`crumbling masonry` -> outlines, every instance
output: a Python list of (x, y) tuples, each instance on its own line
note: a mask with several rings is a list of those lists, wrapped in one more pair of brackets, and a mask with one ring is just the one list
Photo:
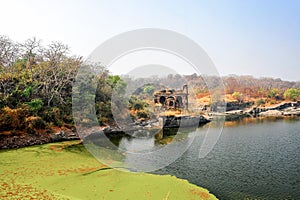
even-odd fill
[(183, 109), (188, 110), (188, 86), (186, 85), (184, 85), (182, 90), (178, 90), (170, 89), (158, 91), (154, 93), (154, 101), (156, 104), (160, 104), (162, 110), (172, 110)]

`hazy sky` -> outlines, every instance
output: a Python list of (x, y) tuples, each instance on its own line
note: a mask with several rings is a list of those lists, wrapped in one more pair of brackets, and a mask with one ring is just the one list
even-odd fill
[(185, 35), (197, 42), (213, 60), (221, 75), (234, 74), (249, 74), (258, 77), (266, 76), (271, 77), (279, 77), (286, 80), (300, 80), (300, 0), (288, 1), (266, 0), (232, 1), (228, 0), (210, 1), (195, 0), (195, 1), (155, 0), (120, 0), (94, 1), (90, 0), (74, 1), (60, 1), (56, 0), (46, 1), (27, 1), (1, 0), (1, 10), (0, 15), (1, 23), (0, 34), (9, 36), (12, 40), (21, 41), (34, 36), (43, 40), (44, 44), (57, 40), (61, 41), (69, 45), (73, 53), (87, 57), (97, 46), (109, 38), (122, 32), (140, 28), (159, 28), (172, 30)]

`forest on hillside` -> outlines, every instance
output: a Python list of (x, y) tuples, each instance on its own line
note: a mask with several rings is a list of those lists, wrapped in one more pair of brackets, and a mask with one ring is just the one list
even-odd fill
[[(72, 113), (72, 88), (79, 69), (84, 62), (81, 56), (72, 55), (69, 47), (61, 42), (53, 42), (46, 46), (43, 46), (41, 40), (34, 38), (29, 39), (21, 43), (14, 42), (10, 38), (0, 35), (0, 132), (7, 134), (17, 134), (26, 133), (33, 134), (43, 132), (51, 132), (53, 127), (61, 127), (74, 128), (74, 123)], [(224, 86), (226, 94), (231, 95), (232, 98), (238, 101), (259, 101), (260, 104), (267, 103), (274, 103), (285, 100), (298, 100), (300, 93), (300, 82), (284, 81), (278, 78), (257, 78), (250, 76), (240, 76), (234, 75), (223, 77), (206, 76), (204, 75), (200, 76), (196, 74), (188, 75), (171, 74), (166, 77), (151, 77), (151, 79), (135, 79), (125, 76), (112, 75), (105, 67), (101, 66), (100, 73), (96, 75), (97, 87), (95, 91), (95, 107), (99, 125), (105, 125), (114, 123), (111, 108), (111, 96), (115, 90), (121, 97), (130, 85), (137, 85), (141, 87), (134, 91), (128, 101), (120, 103), (127, 104), (133, 119), (146, 118), (151, 114), (151, 110), (149, 106), (153, 93), (156, 90), (171, 86), (175, 89), (181, 89), (184, 83), (192, 85), (190, 89), (198, 98), (208, 95), (210, 91), (220, 87), (220, 83)], [(207, 85), (210, 85), (209, 90)]]

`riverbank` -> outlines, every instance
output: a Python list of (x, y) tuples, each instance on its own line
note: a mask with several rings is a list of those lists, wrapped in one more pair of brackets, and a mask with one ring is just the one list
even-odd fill
[(0, 150), (0, 177), (1, 183), (0, 188), (0, 199), (98, 199), (180, 199), (217, 199), (214, 195), (210, 194), (207, 190), (191, 184), (187, 181), (168, 175), (155, 175), (140, 173), (135, 173), (125, 172), (110, 168), (100, 163), (88, 153), (80, 141), (66, 141), (68, 142), (53, 143), (11, 150)]
[(30, 134), (24, 131), (9, 131), (1, 132), (0, 135), (0, 150), (3, 149), (15, 149), (29, 146), (45, 144), (53, 142), (57, 142), (73, 140), (79, 140), (79, 138), (75, 130), (63, 127), (53, 127), (52, 129), (42, 130), (40, 130), (33, 134)]
[(238, 106), (223, 113), (209, 112), (205, 113), (207, 117), (212, 120), (217, 118), (221, 116), (225, 117), (225, 121), (230, 121), (239, 120), (243, 118), (270, 117), (276, 117), (280, 118), (289, 117), (299, 117), (300, 115), (300, 103), (298, 102), (283, 102), (269, 106), (262, 106), (242, 107), (244, 106), (238, 107)]
[[(40, 130), (33, 134), (30, 134), (23, 131), (15, 132), (17, 131), (8, 131), (0, 133), (0, 149), (13, 149), (20, 148), (28, 146), (36, 145), (45, 144), (53, 142), (58, 142), (72, 140), (76, 140), (80, 139), (77, 134), (75, 128), (72, 129), (64, 127), (52, 127), (52, 129)], [(224, 116), (226, 121), (237, 121), (246, 118), (300, 118), (300, 107), (298, 102), (282, 102), (282, 103), (266, 107), (256, 107), (246, 108), (242, 110), (233, 110), (227, 111), (223, 113), (218, 113), (210, 112), (205, 114), (202, 118), (206, 120), (200, 124), (204, 124), (212, 120), (217, 120), (219, 116)], [(118, 127), (114, 125), (111, 126), (107, 125), (100, 128), (107, 136), (112, 137), (119, 137), (129, 133), (131, 137), (133, 132), (137, 132), (146, 134), (156, 132), (162, 127), (158, 125), (158, 120), (153, 120), (151, 121), (142, 121), (136, 122), (132, 124), (128, 127), (123, 129)], [(139, 131), (144, 129), (144, 132)], [(92, 131), (86, 131), (89, 132), (94, 132)]]

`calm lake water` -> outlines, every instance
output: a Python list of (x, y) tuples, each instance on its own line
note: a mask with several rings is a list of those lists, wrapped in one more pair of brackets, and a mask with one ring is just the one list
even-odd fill
[[(181, 178), (186, 179), (190, 182), (206, 188), (220, 199), (300, 199), (300, 120), (291, 119), (277, 120), (248, 119), (238, 122), (226, 122), (223, 132), (214, 148), (205, 158), (199, 159), (199, 142), (202, 141), (207, 130), (206, 126), (198, 128), (196, 131), (197, 136), (188, 150), (178, 159), (170, 165), (152, 173), (159, 174), (169, 174)], [(119, 144), (123, 148), (139, 148), (143, 149), (156, 148), (161, 145), (156, 144), (153, 138), (138, 138), (134, 139), (122, 138)], [(177, 141), (172, 141), (179, 145), (186, 142), (191, 138), (187, 137), (185, 139)], [(182, 133), (183, 135), (188, 133)]]

